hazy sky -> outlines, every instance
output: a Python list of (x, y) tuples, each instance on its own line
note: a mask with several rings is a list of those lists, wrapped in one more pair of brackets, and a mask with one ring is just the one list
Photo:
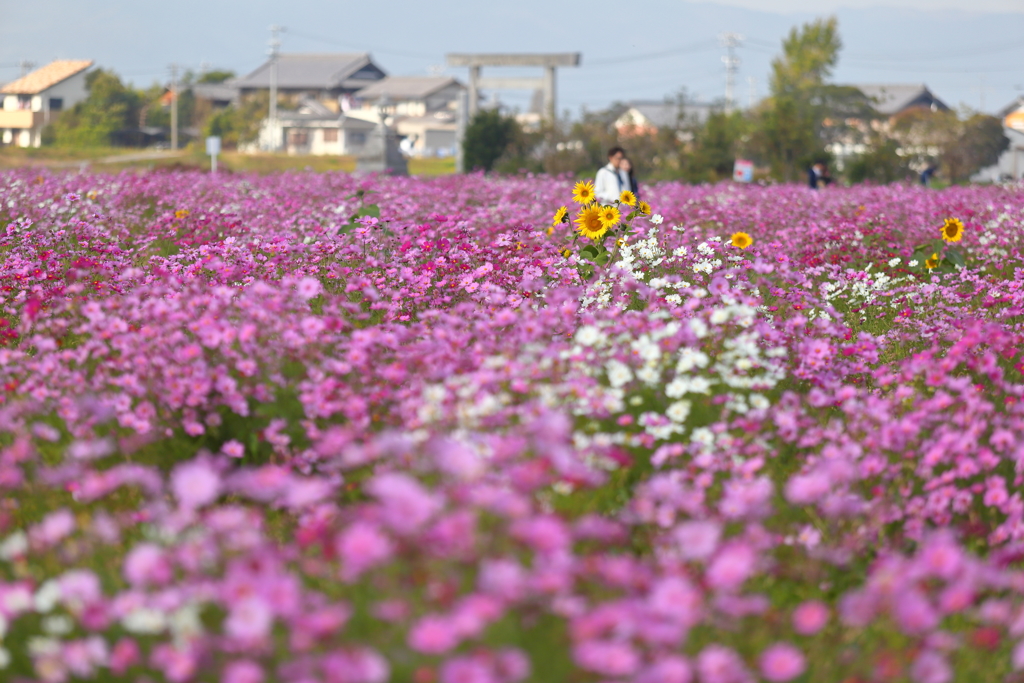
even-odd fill
[[(444, 53), (462, 51), (582, 52), (581, 68), (559, 70), (559, 111), (603, 108), (614, 100), (659, 99), (683, 89), (707, 101), (724, 96), (725, 78), (718, 36), (726, 30), (743, 34), (738, 93), (740, 103), (765, 95), (770, 61), (790, 27), (824, 14), (837, 14), (844, 46), (834, 80), (846, 83), (925, 83), (950, 105), (964, 104), (994, 112), (1024, 92), (1024, 0), (733, 0), (713, 3), (678, 0), (513, 0), (508, 2), (452, 0), (403, 0), (348, 2), (333, 0), (180, 0), (158, 3), (147, 0), (0, 0), (0, 82), (15, 78), (22, 58), (42, 63), (57, 57), (91, 58), (140, 86), (166, 79), (170, 62), (198, 71), (202, 63), (246, 74), (264, 61), (270, 23), (288, 26), (282, 42), (284, 52), (319, 52), (369, 50), (385, 71), (399, 76), (444, 70)], [(525, 108), (531, 93), (501, 93), (501, 101)], [(485, 70), (485, 75), (521, 75), (507, 70)], [(445, 72), (465, 79), (465, 69), (449, 69)]]

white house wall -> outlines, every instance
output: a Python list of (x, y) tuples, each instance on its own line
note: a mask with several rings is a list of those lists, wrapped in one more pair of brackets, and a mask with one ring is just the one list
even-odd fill
[(1010, 141), (1010, 145), (1002, 154), (997, 163), (978, 172), (972, 179), (977, 182), (997, 182), (1005, 178), (1024, 179), (1024, 131), (1004, 127), (1004, 133)]

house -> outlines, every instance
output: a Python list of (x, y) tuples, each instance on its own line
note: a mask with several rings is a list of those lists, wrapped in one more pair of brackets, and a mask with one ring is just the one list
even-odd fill
[(198, 83), (191, 86), (192, 93), (196, 100), (209, 102), (211, 109), (221, 109), (233, 104), (237, 104), (240, 97), (240, 91), (234, 84), (234, 79), (219, 83)]
[(350, 116), (358, 116), (376, 122), (379, 116), (379, 107), (383, 106), (387, 108), (390, 124), (400, 137), (402, 150), (410, 156), (449, 156), (455, 153), (458, 102), (465, 88), (458, 80), (450, 77), (426, 77), (389, 77), (378, 81), (356, 92), (349, 112)]
[(712, 105), (699, 103), (682, 103), (667, 101), (648, 101), (638, 100), (627, 103), (625, 110), (614, 120), (613, 127), (622, 135), (641, 135), (654, 133), (663, 128), (675, 129), (688, 124), (703, 124), (713, 109)]
[(1003, 119), (1004, 127), (1024, 132), (1024, 96), (1020, 96), (997, 113), (998, 116)]
[[(276, 79), (278, 95), (297, 101), (299, 97), (313, 98), (334, 111), (340, 110), (339, 98), (356, 92), (385, 77), (385, 72), (375, 64), (368, 53), (343, 53), (339, 54), (281, 54), (277, 56)], [(236, 89), (241, 97), (264, 91), (269, 91), (272, 61), (268, 60), (248, 75), (230, 81), (222, 85)]]
[(1003, 133), (1009, 140), (1009, 146), (1000, 156), (996, 164), (979, 171), (971, 180), (977, 182), (997, 182), (1010, 179), (1015, 180), (1024, 179), (1024, 95), (1016, 99), (996, 114), (1003, 119)]
[(40, 147), (42, 140), (42, 130), (64, 110), (85, 99), (88, 95), (86, 84), (86, 72), (94, 63), (90, 60), (56, 60), (0, 88), (0, 96), (3, 105), (0, 111), (0, 144), (15, 144), (21, 147)]
[(950, 108), (930, 91), (926, 85), (922, 84), (860, 84), (854, 86), (874, 103), (874, 109), (880, 114), (891, 118), (910, 110), (917, 109), (928, 109), (932, 111), (948, 111)]
[(262, 122), (258, 141), (253, 149), (276, 149), (281, 146), (290, 155), (357, 155), (363, 151), (371, 133), (378, 125), (370, 121), (334, 111), (317, 100), (309, 97), (303, 97), (295, 111), (279, 111), (276, 126), (268, 118)]

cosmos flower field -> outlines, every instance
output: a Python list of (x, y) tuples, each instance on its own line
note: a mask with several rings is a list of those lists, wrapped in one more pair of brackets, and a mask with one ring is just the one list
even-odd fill
[[(654, 212), (592, 272), (571, 249), (572, 224), (550, 225), (554, 209), (571, 202), (571, 178), (355, 178), (344, 174), (221, 175), (179, 172), (117, 175), (0, 173), (0, 681), (299, 683), (693, 683), (1019, 680), (1024, 663), (1024, 188), (831, 188), (656, 185), (642, 194)], [(962, 221), (961, 266), (928, 253), (949, 218)], [(740, 250), (730, 237), (742, 231), (753, 243)]]

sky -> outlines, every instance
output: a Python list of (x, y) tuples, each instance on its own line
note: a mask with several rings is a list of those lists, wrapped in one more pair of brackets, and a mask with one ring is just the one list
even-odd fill
[[(793, 0), (730, 0), (724, 3), (687, 0), (570, 0), (517, 0), (510, 2), (451, 0), (390, 0), (386, 3), (327, 0), (177, 0), (169, 4), (143, 0), (0, 0), (0, 83), (17, 78), (21, 59), (43, 64), (54, 58), (90, 58), (140, 87), (167, 80), (172, 62), (189, 69), (226, 68), (244, 75), (265, 60), (270, 24), (284, 25), (282, 52), (370, 51), (383, 70), (394, 75), (443, 73), (466, 79), (466, 70), (444, 66), (447, 52), (581, 52), (581, 67), (558, 70), (558, 109), (574, 117), (584, 110), (600, 110), (615, 101), (665, 98), (684, 90), (693, 98), (710, 101), (724, 97), (725, 73), (719, 36), (726, 31), (742, 34), (736, 98), (741, 107), (766, 95), (771, 60), (790, 28), (820, 16), (836, 14), (844, 46), (833, 80), (838, 83), (925, 83), (946, 103), (994, 113), (1024, 93), (1024, 0)], [(488, 93), (513, 108), (527, 108), (531, 92)], [(484, 76), (540, 75), (527, 70), (484, 69)]]

